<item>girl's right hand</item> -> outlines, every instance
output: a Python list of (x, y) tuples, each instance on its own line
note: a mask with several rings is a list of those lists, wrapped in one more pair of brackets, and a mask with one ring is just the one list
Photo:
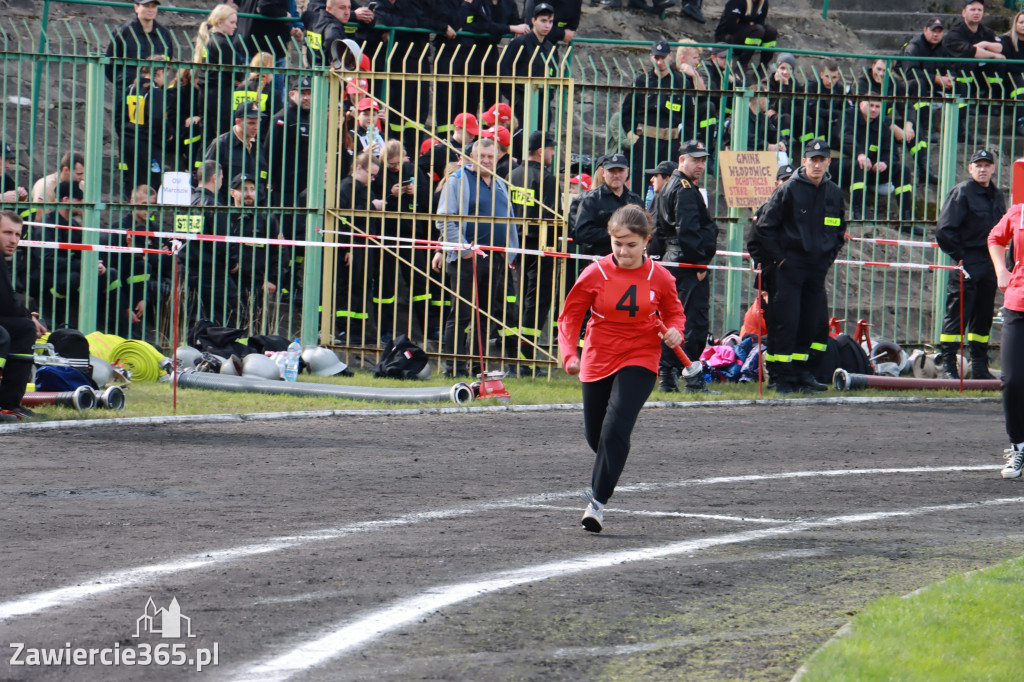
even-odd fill
[(566, 373), (572, 376), (577, 376), (580, 371), (580, 360), (576, 355), (566, 361), (565, 365), (565, 369)]

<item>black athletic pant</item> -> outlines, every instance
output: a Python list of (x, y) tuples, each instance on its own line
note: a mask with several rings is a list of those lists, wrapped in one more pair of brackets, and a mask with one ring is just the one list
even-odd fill
[(1007, 433), (1012, 444), (1024, 442), (1024, 312), (1004, 308), (1002, 334), (1001, 356), (1002, 360), (1001, 375), (1003, 386), (1003, 403)]
[(631, 434), (641, 408), (653, 390), (657, 376), (645, 367), (627, 366), (610, 376), (594, 382), (582, 382), (582, 388), (585, 436), (590, 447), (596, 454), (592, 475), (593, 498), (605, 505), (613, 492), (625, 465), (629, 453)]
[(31, 318), (16, 318), (0, 318), (0, 358), (6, 358), (6, 362), (2, 369), (3, 376), (0, 380), (0, 409), (12, 410), (19, 407), (26, 390), (26, 386), (31, 374), (32, 362), (9, 358), (11, 354), (31, 354), (33, 345), (37, 337), (35, 324)]
[[(988, 344), (991, 330), (997, 286), (994, 268), (990, 264), (972, 268), (971, 279), (963, 279), (963, 330), (967, 332), (967, 344)], [(941, 330), (940, 342), (944, 344), (959, 344), (961, 340), (961, 279), (964, 275), (959, 271), (950, 271), (947, 286), (946, 313)]]
[[(709, 318), (710, 308), (710, 271), (685, 267), (675, 267), (670, 269), (675, 278), (677, 294), (683, 307), (686, 319), (685, 323), (683, 351), (691, 361), (698, 361), (706, 345), (710, 322)], [(673, 368), (681, 368), (681, 362), (673, 350), (662, 344), (661, 351), (660, 368), (666, 370)], [(702, 272), (706, 274), (703, 280), (699, 280), (697, 275)]]

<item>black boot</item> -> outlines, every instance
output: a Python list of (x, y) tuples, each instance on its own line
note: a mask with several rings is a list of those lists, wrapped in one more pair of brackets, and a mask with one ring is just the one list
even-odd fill
[(818, 381), (809, 367), (802, 365), (794, 365), (793, 370), (793, 382), (800, 391), (806, 393), (813, 393), (827, 391), (829, 386)]
[(776, 392), (780, 395), (787, 395), (795, 393), (797, 389), (790, 373), (790, 367), (788, 363), (768, 363), (768, 371), (770, 375), (770, 381), (769, 386), (773, 386)]
[(681, 7), (680, 12), (683, 15), (688, 17), (701, 24), (706, 24), (706, 19), (701, 11), (702, 0), (686, 0)]
[(659, 369), (659, 391), (665, 393), (678, 393), (679, 389), (676, 369), (671, 367), (663, 367)]
[(971, 379), (993, 380), (995, 378), (988, 369), (988, 343), (970, 342), (971, 368)]
[(956, 380), (960, 379), (957, 364), (957, 345), (950, 343), (942, 343), (942, 354), (943, 366), (941, 378), (949, 380)]

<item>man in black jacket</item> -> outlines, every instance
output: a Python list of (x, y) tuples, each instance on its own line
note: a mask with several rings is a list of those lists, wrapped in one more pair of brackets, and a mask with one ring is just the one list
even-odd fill
[(849, 171), (851, 213), (854, 220), (861, 220), (867, 189), (885, 185), (890, 182), (894, 185), (893, 195), (899, 204), (901, 219), (900, 230), (909, 232), (915, 235), (924, 235), (923, 227), (913, 224), (913, 187), (911, 170), (903, 164), (894, 141), (903, 142), (903, 130), (890, 119), (881, 117), (882, 105), (881, 100), (860, 100), (854, 122), (847, 122), (843, 144), (844, 153), (850, 154)]
[[(246, 322), (254, 328), (264, 329), (263, 318), (264, 313), (271, 313), (280, 278), (279, 264), (281, 247), (258, 243), (236, 244), (234, 265), (230, 272), (235, 277), (241, 302), (240, 308), (251, 310), (251, 320)], [(255, 240), (281, 239), (279, 222), (275, 216), (264, 211), (247, 211), (233, 213), (230, 218), (230, 232), (232, 236)], [(257, 185), (255, 177), (242, 172), (232, 180), (230, 193), (233, 205), (237, 208), (253, 209), (256, 205)]]
[(607, 229), (608, 221), (616, 209), (628, 204), (644, 206), (642, 198), (628, 189), (629, 164), (623, 154), (612, 154), (601, 158), (598, 165), (603, 169), (603, 182), (595, 188), (582, 194), (573, 202), (577, 204), (575, 215), (571, 217), (571, 235), (580, 254), (603, 256), (611, 254), (611, 244)]
[[(941, 58), (952, 57), (943, 42), (946, 27), (940, 17), (932, 17), (927, 21), (921, 33), (911, 39), (902, 51), (905, 56), (918, 58), (901, 60), (908, 98), (924, 100), (913, 102), (913, 117), (918, 136), (916, 143), (910, 149), (910, 154), (915, 158), (917, 167), (929, 181), (937, 185), (938, 177), (928, 168), (928, 147), (931, 135), (938, 130), (941, 117), (932, 108), (929, 98), (940, 97), (953, 93), (955, 82), (950, 73), (953, 64), (939, 61), (928, 61), (919, 58)], [(967, 107), (963, 105), (960, 109), (960, 126), (965, 128)]]
[[(173, 60), (175, 56), (174, 46), (175, 42), (170, 32), (156, 21), (160, 0), (134, 0), (135, 18), (119, 27), (106, 50), (106, 57), (140, 60), (148, 59), (153, 55), (160, 55)], [(137, 68), (136, 64), (123, 64), (117, 61), (112, 61), (105, 66), (105, 77), (115, 86), (114, 103), (120, 103), (127, 86), (135, 81)]]
[[(665, 244), (664, 262), (700, 266), (706, 266), (712, 261), (717, 251), (718, 226), (711, 217), (699, 188), (699, 183), (705, 171), (708, 153), (703, 143), (691, 139), (682, 145), (678, 158), (678, 166), (660, 193), (656, 227)], [(697, 360), (705, 348), (710, 322), (710, 281), (707, 268), (693, 267), (672, 267), (671, 271), (675, 278), (677, 293), (686, 315), (684, 351), (688, 357)], [(677, 378), (680, 362), (672, 350), (663, 345), (659, 369), (660, 390), (664, 392), (678, 392)], [(700, 374), (687, 381), (686, 389), (688, 393), (709, 392)]]
[[(308, 180), (309, 135), (310, 131), (311, 79), (307, 76), (296, 77), (295, 85), (289, 92), (289, 104), (274, 115), (268, 138), (262, 141), (264, 155), (268, 161), (269, 182), (278, 197), (273, 204), (288, 207), (298, 206), (298, 196), (305, 190)], [(293, 232), (287, 231), (286, 238), (294, 239)]]
[[(189, 288), (188, 301), (198, 301), (198, 317), (214, 321), (219, 325), (232, 326), (238, 299), (237, 289), (234, 279), (227, 274), (233, 266), (231, 245), (225, 243), (191, 240), (185, 246), (186, 275)], [(203, 213), (191, 213), (175, 216), (174, 232), (226, 236), (230, 235), (230, 221), (227, 212), (210, 210)], [(214, 207), (222, 203), (218, 197), (224, 183), (222, 170), (217, 162), (209, 160), (202, 162), (195, 172), (196, 190), (193, 194), (191, 204), (195, 207)]]
[(938, 216), (936, 240), (943, 251), (967, 272), (967, 277), (961, 272), (950, 273), (947, 286), (946, 313), (941, 329), (940, 340), (943, 362), (943, 378), (954, 379), (959, 377), (956, 357), (959, 346), (963, 343), (962, 329), (966, 329), (971, 358), (972, 379), (992, 379), (988, 366), (988, 350), (997, 284), (995, 270), (987, 250), (988, 233), (1002, 217), (1006, 209), (1004, 195), (992, 179), (995, 168), (995, 155), (989, 150), (977, 150), (971, 158), (967, 169), (971, 177), (953, 188)]
[(0, 409), (2, 413), (0, 421), (16, 421), (32, 416), (32, 412), (20, 406), (32, 368), (31, 362), (12, 358), (12, 354), (31, 354), (36, 339), (49, 332), (35, 313), (31, 313), (16, 297), (12, 276), (7, 259), (14, 256), (23, 232), (22, 219), (14, 211), (4, 210), (0, 212)]
[[(368, 249), (358, 247), (347, 249), (338, 249), (335, 259), (335, 292), (334, 296), (335, 332), (335, 344), (359, 346), (371, 342), (370, 336), (376, 329), (375, 320), (371, 320), (368, 292), (373, 285), (367, 266)], [(384, 206), (383, 201), (375, 196), (371, 184), (379, 172), (380, 166), (370, 150), (364, 150), (353, 161), (352, 173), (344, 178), (338, 187), (337, 209), (343, 213), (345, 209), (364, 211), (381, 211)], [(379, 219), (353, 215), (339, 219), (338, 231), (367, 234), (380, 234)], [(360, 245), (368, 242), (365, 238), (345, 236), (339, 236), (339, 241)]]
[[(257, 204), (265, 205), (268, 194), (269, 166), (266, 157), (256, 139), (259, 131), (261, 113), (258, 105), (254, 102), (241, 102), (236, 107), (234, 113), (234, 124), (231, 130), (215, 138), (206, 150), (205, 159), (215, 161), (220, 165), (227, 177), (233, 178), (241, 174), (246, 174), (257, 180)], [(222, 188), (220, 199), (222, 204), (227, 204), (229, 196), (225, 188)]]
[(623, 99), (621, 113), (622, 128), (626, 131), (631, 142), (631, 189), (639, 193), (644, 189), (644, 169), (672, 157), (672, 152), (678, 145), (680, 125), (685, 121), (694, 122), (696, 103), (693, 97), (686, 94), (687, 78), (668, 61), (672, 51), (667, 41), (660, 40), (653, 43), (650, 51), (651, 71), (639, 74)]
[(830, 149), (826, 140), (816, 139), (806, 144), (802, 167), (772, 194), (755, 226), (755, 235), (761, 248), (762, 268), (771, 270), (775, 280), (775, 290), (771, 305), (773, 312), (767, 342), (766, 362), (780, 394), (828, 390), (826, 386), (816, 381), (813, 370), (820, 361), (828, 340), (826, 277), (845, 241), (844, 211), (842, 191), (828, 176)]
[(536, 8), (539, 4), (549, 4), (553, 10), (553, 26), (547, 38), (554, 44), (561, 42), (568, 44), (574, 39), (580, 22), (582, 10), (582, 0), (529, 0), (525, 0), (523, 11), (523, 17), (535, 16)]
[(950, 55), (956, 58), (984, 59), (988, 61), (961, 66), (954, 72), (958, 94), (965, 97), (990, 97), (990, 82), (997, 82), (994, 94), (996, 98), (1002, 97), (1001, 72), (999, 61), (1007, 59), (1003, 53), (1003, 46), (992, 29), (982, 24), (984, 13), (984, 0), (965, 0), (960, 19), (956, 20), (943, 37), (943, 43)]
[[(524, 249), (556, 251), (555, 232), (553, 222), (561, 212), (561, 203), (555, 176), (548, 169), (553, 164), (556, 143), (552, 135), (535, 130), (529, 135), (528, 146), (529, 155), (524, 163), (511, 171), (509, 178), (512, 202), (520, 216), (535, 221), (522, 227), (522, 244)], [(554, 257), (522, 254), (519, 259), (521, 300), (519, 333), (523, 340), (520, 345), (520, 357), (530, 360), (535, 359), (537, 346), (544, 328), (550, 322), (549, 315), (551, 309), (555, 268)], [(545, 371), (537, 367), (523, 367), (520, 373), (544, 377)], [(542, 227), (541, 221), (550, 221)]]

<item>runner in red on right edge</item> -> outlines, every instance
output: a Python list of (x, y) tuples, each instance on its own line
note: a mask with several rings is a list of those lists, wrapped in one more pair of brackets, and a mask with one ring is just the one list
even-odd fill
[[(558, 323), (558, 340), (561, 359), (567, 374), (581, 376), (585, 437), (595, 456), (589, 502), (581, 521), (585, 530), (596, 533), (602, 531), (604, 507), (613, 492), (628, 457), (632, 432), (640, 410), (655, 386), (662, 340), (670, 349), (682, 344), (685, 315), (676, 293), (675, 279), (665, 267), (647, 258), (645, 249), (653, 233), (653, 219), (641, 206), (627, 205), (615, 211), (608, 224), (612, 253), (591, 264), (584, 270), (567, 296)], [(586, 330), (582, 362), (577, 355), (579, 331), (588, 309), (591, 314)], [(662, 338), (657, 319), (659, 312), (668, 330)]]

